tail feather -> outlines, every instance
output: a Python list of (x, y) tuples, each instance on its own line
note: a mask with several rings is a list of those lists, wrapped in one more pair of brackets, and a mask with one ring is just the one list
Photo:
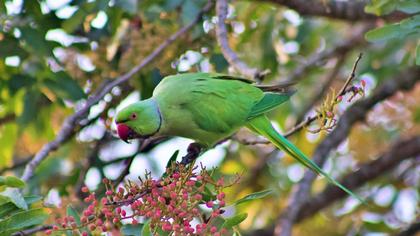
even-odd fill
[(360, 197), (342, 185), (332, 177), (325, 172), (316, 164), (304, 154), (294, 145), (276, 131), (272, 126), (268, 118), (262, 115), (255, 118), (249, 121), (247, 126), (253, 131), (259, 134), (264, 136), (272, 142), (275, 146), (284, 151), (288, 154), (294, 158), (303, 165), (307, 167), (316, 173), (325, 177), (327, 180), (358, 200), (363, 203), (366, 202)]

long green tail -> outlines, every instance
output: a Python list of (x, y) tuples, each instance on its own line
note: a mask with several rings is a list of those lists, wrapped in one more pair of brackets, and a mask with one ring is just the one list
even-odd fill
[(275, 130), (266, 116), (262, 115), (249, 121), (247, 125), (248, 128), (257, 133), (264, 136), (274, 144), (275, 146), (284, 151), (302, 164), (310, 169), (316, 173), (325, 177), (328, 181), (337, 186), (347, 193), (360, 201), (360, 202), (365, 203), (365, 201), (360, 197), (342, 185), (337, 181), (325, 172), (316, 164), (304, 154), (293, 144)]

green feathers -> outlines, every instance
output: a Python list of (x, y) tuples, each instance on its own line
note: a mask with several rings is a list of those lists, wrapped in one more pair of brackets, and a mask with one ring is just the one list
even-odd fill
[(303, 165), (307, 167), (316, 173), (323, 176), (331, 183), (335, 185), (347, 193), (360, 201), (364, 203), (363, 199), (342, 185), (332, 177), (325, 172), (317, 165), (284, 137), (277, 132), (272, 126), (270, 122), (266, 116), (262, 115), (249, 121), (248, 126), (252, 130), (258, 134), (262, 135), (272, 142), (275, 146), (282, 150), (291, 156)]
[(117, 116), (120, 137), (128, 139), (137, 135), (151, 135), (180, 136), (192, 139), (205, 147), (210, 148), (220, 141), (232, 135), (244, 125), (255, 132), (264, 136), (272, 142), (275, 146), (289, 154), (303, 165), (309, 168), (318, 174), (325, 176), (329, 181), (362, 202), (362, 199), (340, 184), (304, 155), (301, 151), (273, 129), (265, 114), (288, 100), (293, 93), (289, 88), (291, 83), (272, 86), (258, 86), (253, 84), (248, 80), (221, 74), (201, 73), (188, 73), (165, 77), (155, 89), (152, 98), (145, 101), (140, 101), (123, 110)]

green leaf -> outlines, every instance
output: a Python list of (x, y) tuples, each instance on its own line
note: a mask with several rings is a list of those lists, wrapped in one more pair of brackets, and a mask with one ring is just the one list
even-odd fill
[(72, 33), (81, 26), (86, 16), (94, 11), (96, 4), (95, 2), (88, 2), (90, 3), (85, 3), (81, 5), (79, 9), (69, 18), (65, 20), (62, 24), (62, 29), (68, 33)]
[(420, 65), (420, 43), (418, 43), (416, 49), (416, 65)]
[(67, 207), (66, 212), (68, 216), (72, 216), (75, 220), (75, 221), (77, 224), (78, 225), (82, 224), (81, 223), (80, 217), (77, 211), (73, 208), (71, 204), (70, 203)]
[(400, 29), (401, 29), (400, 25), (398, 24), (389, 24), (391, 25), (382, 26), (384, 27), (374, 29), (366, 33), (365, 36), (368, 41), (373, 42), (382, 41), (394, 38), (396, 38), (400, 37), (402, 33)]
[(210, 58), (210, 62), (214, 65), (217, 72), (222, 72), (226, 69), (227, 69), (229, 65), (228, 63), (222, 54), (218, 53), (217, 54), (213, 54)]
[(8, 123), (8, 124), (1, 126), (0, 127), (0, 141), (1, 145), (0, 152), (0, 168), (2, 168), (6, 166), (10, 166), (12, 164), (13, 152), (15, 144), (17, 138), (18, 126), (14, 123)]
[(33, 52), (40, 56), (50, 56), (54, 57), (53, 53), (52, 52), (54, 43), (45, 40), (45, 35), (40, 31), (27, 26), (24, 27), (20, 28), (22, 34), (21, 38), (24, 40), (26, 45), (31, 48)]
[(11, 56), (19, 56), (21, 60), (27, 57), (29, 55), (28, 54), (25, 50), (20, 47), (18, 39), (5, 35), (3, 39), (0, 40), (0, 57), (3, 58)]
[(0, 185), (7, 185), (5, 186), (12, 187), (21, 188), (25, 187), (25, 182), (18, 178), (14, 176), (5, 176), (7, 177), (0, 176)]
[(401, 27), (405, 29), (409, 29), (414, 30), (420, 26), (420, 15), (416, 15), (416, 16), (411, 17), (403, 20), (399, 23)]
[(36, 119), (36, 116), (34, 116), (40, 108), (40, 106), (38, 106), (42, 94), (40, 94), (38, 90), (30, 89), (25, 93), (23, 101), (24, 101), (24, 108), (22, 113), (18, 118), (18, 122), (22, 127), (28, 124)]
[[(168, 161), (166, 165), (166, 166), (165, 170), (169, 168), (172, 164), (172, 163), (176, 161), (179, 151), (180, 150), (176, 150), (172, 155)], [(169, 176), (167, 175), (169, 174), (165, 171), (162, 175), (161, 179), (162, 178)]]
[(27, 227), (35, 225), (41, 224), (48, 218), (48, 214), (44, 212), (44, 210), (40, 208), (36, 209), (33, 209), (26, 211), (19, 212), (5, 219), (0, 221), (0, 235), (10, 235), (14, 232)]
[(142, 236), (152, 236), (151, 230), (150, 227), (150, 220), (148, 220), (143, 226), (141, 233)]
[(404, 1), (399, 3), (397, 7), (397, 9), (408, 14), (414, 14), (418, 12), (420, 12), (420, 1), (416, 0), (412, 0), (410, 1)]
[(173, 164), (171, 163), (175, 162), (179, 153), (179, 150), (176, 150), (172, 155), (168, 161), (166, 167), (167, 168), (168, 168)]
[(28, 206), (24, 198), (20, 192), (17, 188), (6, 188), (6, 190), (0, 193), (0, 195), (7, 197), (10, 199), (10, 203), (11, 202), (17, 207), (26, 210), (28, 209)]
[(201, 0), (185, 0), (182, 5), (181, 16), (182, 21), (184, 25), (185, 25), (193, 21), (200, 11), (205, 1)]
[(234, 203), (234, 205), (238, 205), (244, 203), (254, 200), (263, 198), (271, 194), (272, 194), (272, 190), (264, 190), (262, 191), (253, 193), (246, 196), (238, 200)]
[(127, 224), (122, 226), (121, 230), (124, 236), (142, 236), (142, 233), (141, 235), (144, 225), (142, 224), (133, 225), (131, 224)]
[(72, 79), (69, 75), (64, 72), (58, 72), (52, 75), (55, 77), (48, 79), (44, 80), (43, 83), (48, 89), (59, 97), (63, 99), (68, 99), (74, 101), (76, 101), (80, 99), (85, 97), (85, 94), (83, 90), (76, 81)]
[[(3, 197), (8, 200), (7, 201), (7, 202), (0, 204), (0, 219), (7, 215), (14, 213), (17, 211), (21, 210), (20, 209), (16, 207), (13, 203), (11, 203), (9, 198)], [(28, 205), (31, 205), (33, 203), (37, 202), (43, 198), (41, 196), (31, 195), (33, 196), (28, 196), (24, 197), (25, 201)]]
[(397, 6), (398, 2), (394, 0), (372, 0), (370, 5), (365, 6), (365, 12), (374, 14), (379, 16), (380, 15), (384, 15), (389, 13), (395, 10)]
[(230, 228), (239, 224), (245, 220), (247, 218), (248, 214), (246, 213), (243, 213), (236, 215), (230, 218), (226, 218), (225, 221), (225, 223), (223, 225), (224, 228)]
[(119, 7), (125, 11), (131, 14), (135, 14), (137, 11), (138, 5), (137, 0), (116, 0), (115, 2), (115, 6)]

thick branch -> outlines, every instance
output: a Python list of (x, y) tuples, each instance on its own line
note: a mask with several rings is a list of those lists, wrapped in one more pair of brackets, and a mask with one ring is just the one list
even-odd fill
[(217, 41), (225, 58), (229, 63), (232, 66), (239, 72), (243, 75), (247, 77), (259, 80), (268, 72), (260, 72), (258, 69), (249, 67), (246, 63), (241, 60), (238, 56), (230, 47), (228, 41), (227, 31), (225, 23), (227, 15), (227, 0), (217, 0), (216, 5), (216, 12), (218, 19), (216, 26), (216, 33)]
[[(351, 190), (355, 189), (361, 186), (365, 183), (383, 174), (393, 168), (404, 160), (420, 155), (420, 136), (415, 136), (415, 137), (397, 142), (392, 148), (375, 160), (363, 165), (356, 171), (342, 178), (341, 183), (347, 188)], [(326, 189), (317, 195), (309, 199), (303, 204), (298, 213), (296, 223), (306, 218), (311, 216), (320, 210), (328, 206), (339, 199), (347, 196), (346, 193), (339, 189), (335, 186), (329, 185)]]
[[(413, 87), (415, 83), (420, 80), (420, 68), (411, 68), (404, 71), (392, 79), (387, 80), (379, 87), (378, 87), (370, 97), (359, 101), (353, 104), (341, 117), (336, 127), (321, 143), (317, 148), (313, 156), (313, 160), (318, 165), (322, 167), (332, 149), (336, 148), (348, 135), (352, 126), (357, 122), (365, 119), (366, 115), (371, 108), (379, 102), (391, 96), (400, 90), (407, 90)], [(292, 226), (305, 200), (310, 193), (311, 186), (317, 175), (312, 172), (307, 171), (304, 176), (303, 180), (298, 185), (293, 192), (288, 205), (284, 212), (284, 215), (280, 218), (275, 230), (275, 234), (278, 235), (288, 236), (291, 234)]]
[(47, 157), (49, 153), (57, 149), (70, 138), (75, 131), (75, 128), (80, 120), (87, 115), (91, 107), (101, 100), (105, 95), (111, 91), (113, 87), (120, 85), (126, 82), (140, 70), (153, 61), (157, 57), (173, 42), (178, 38), (193, 28), (201, 19), (203, 14), (212, 8), (210, 0), (203, 9), (192, 22), (182, 28), (171, 36), (158, 47), (139, 64), (125, 74), (111, 81), (104, 84), (89, 98), (83, 108), (82, 108), (66, 119), (63, 124), (61, 129), (54, 140), (44, 145), (41, 149), (35, 156), (26, 166), (23, 174), (22, 179), (26, 181), (32, 176), (37, 166)]
[(390, 20), (403, 18), (408, 16), (406, 14), (399, 12), (394, 12), (388, 15), (384, 16), (377, 16), (373, 14), (366, 13), (364, 9), (368, 2), (364, 0), (360, 1), (350, 1), (330, 0), (328, 1), (318, 0), (264, 0), (266, 1), (282, 5), (292, 9), (296, 11), (303, 16), (320, 16), (344, 20), (353, 21), (371, 21), (379, 19), (386, 19)]

